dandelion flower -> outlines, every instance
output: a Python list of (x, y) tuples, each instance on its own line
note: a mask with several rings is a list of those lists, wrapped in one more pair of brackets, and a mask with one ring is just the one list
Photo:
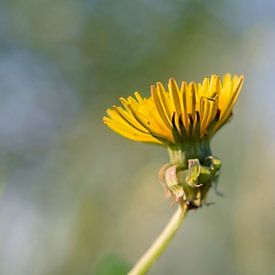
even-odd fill
[(191, 208), (196, 208), (201, 206), (210, 187), (217, 182), (221, 167), (221, 161), (212, 155), (210, 147), (210, 141), (214, 134), (231, 118), (233, 107), (239, 95), (243, 82), (243, 76), (226, 74), (221, 80), (216, 74), (204, 79), (202, 83), (188, 82), (183, 81), (179, 87), (175, 79), (170, 78), (167, 88), (160, 82), (151, 86), (151, 95), (145, 99), (136, 91), (134, 97), (120, 98), (123, 107), (115, 106), (107, 110), (107, 115), (103, 119), (105, 124), (120, 135), (135, 141), (159, 144), (168, 147), (170, 163), (160, 170), (160, 181), (165, 188), (165, 193), (172, 197), (174, 201), (187, 204)]
[[(115, 106), (107, 110), (108, 116), (104, 117), (104, 123), (114, 131), (123, 136), (132, 140), (136, 141), (153, 143), (165, 145), (174, 150), (188, 151), (190, 144), (194, 145), (200, 143), (202, 148), (200, 150), (206, 150), (205, 154), (210, 153), (208, 146), (211, 138), (231, 117), (233, 107), (238, 97), (243, 81), (243, 76), (233, 76), (226, 74), (222, 80), (216, 75), (204, 79), (202, 83), (198, 83), (192, 82), (188, 83), (183, 81), (179, 87), (175, 79), (170, 78), (167, 89), (160, 81), (151, 86), (151, 95), (147, 98), (143, 98), (139, 92), (135, 92), (135, 97), (120, 98), (123, 107)], [(195, 152), (199, 150), (193, 146), (194, 152), (204, 156), (203, 152)]]
[(128, 274), (132, 275), (145, 274), (170, 241), (184, 219), (188, 211), (206, 204), (206, 196), (211, 186), (216, 188), (221, 168), (221, 160), (211, 154), (210, 142), (215, 133), (232, 117), (232, 111), (240, 92), (243, 82), (243, 76), (226, 74), (221, 80), (216, 74), (204, 79), (202, 83), (188, 82), (183, 81), (180, 86), (172, 77), (166, 88), (160, 81), (151, 86), (151, 95), (146, 98), (142, 97), (139, 92), (135, 92), (134, 97), (120, 98), (123, 107), (115, 106), (107, 110), (107, 115), (103, 119), (105, 124), (115, 132), (127, 138), (135, 141), (159, 144), (167, 147), (171, 161), (160, 169), (159, 176), (160, 182), (164, 187), (166, 195), (179, 205), (178, 210), (159, 237)]

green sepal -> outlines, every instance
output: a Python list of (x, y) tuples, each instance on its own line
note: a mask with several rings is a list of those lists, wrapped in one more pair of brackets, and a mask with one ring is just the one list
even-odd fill
[(190, 179), (194, 180), (193, 181), (197, 180), (198, 176), (200, 175), (201, 167), (200, 163), (198, 159), (190, 159), (189, 161), (188, 159), (189, 169), (189, 175)]
[(221, 169), (222, 165), (222, 161), (220, 159), (216, 158), (215, 158), (212, 156), (208, 156), (205, 160), (203, 164), (208, 167), (209, 167), (213, 178), (215, 178), (219, 173)]
[(186, 179), (187, 185), (188, 183), (192, 188), (200, 186), (198, 184), (198, 178), (200, 174), (201, 167), (200, 163), (198, 159), (189, 159), (188, 162), (188, 171), (189, 173), (187, 178)]
[(189, 170), (185, 169), (187, 170), (183, 170), (179, 172), (178, 171), (178, 176), (179, 184), (183, 187), (184, 193), (184, 200), (187, 201), (192, 201), (194, 198), (196, 194), (195, 187), (194, 187), (187, 183), (187, 179), (189, 176)]
[(198, 176), (198, 180), (199, 184), (203, 185), (207, 185), (211, 184), (212, 178), (212, 176), (209, 168), (204, 166), (201, 166), (199, 178)]

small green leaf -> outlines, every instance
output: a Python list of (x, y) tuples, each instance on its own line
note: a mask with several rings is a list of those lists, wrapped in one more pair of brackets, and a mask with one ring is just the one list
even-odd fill
[(109, 254), (111, 255), (108, 255), (98, 262), (95, 268), (95, 273), (92, 274), (99, 275), (126, 275), (130, 269), (130, 265), (120, 258), (114, 254)]

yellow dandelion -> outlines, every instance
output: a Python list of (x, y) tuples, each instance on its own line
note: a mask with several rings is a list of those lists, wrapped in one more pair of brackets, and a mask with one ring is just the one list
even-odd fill
[(217, 194), (221, 194), (216, 189), (222, 166), (222, 161), (212, 154), (210, 148), (210, 141), (213, 136), (232, 116), (232, 111), (240, 92), (243, 82), (243, 76), (226, 74), (221, 80), (216, 74), (204, 79), (202, 83), (187, 82), (183, 81), (179, 87), (174, 78), (170, 79), (167, 88), (160, 81), (151, 86), (151, 96), (144, 98), (136, 91), (134, 97), (120, 98), (123, 107), (115, 106), (107, 110), (107, 115), (103, 119), (106, 125), (119, 134), (132, 140), (159, 144), (168, 147), (170, 162), (163, 165), (159, 173), (159, 179), (165, 191), (165, 195), (169, 197), (175, 202), (179, 204), (179, 209), (160, 236), (128, 274), (134, 275), (146, 273), (164, 249), (175, 233), (189, 210), (198, 208), (207, 203), (206, 199), (209, 190), (213, 186)]
[(243, 81), (243, 76), (233, 76), (226, 74), (222, 80), (216, 75), (212, 75), (211, 78), (205, 78), (202, 83), (187, 82), (183, 81), (179, 87), (175, 79), (170, 78), (167, 89), (160, 81), (151, 86), (151, 95), (147, 98), (143, 98), (139, 92), (135, 92), (135, 97), (119, 98), (124, 108), (116, 106), (107, 110), (108, 116), (104, 117), (104, 123), (114, 131), (123, 136), (132, 140), (166, 145), (171, 148), (184, 149), (186, 143), (196, 140), (209, 140), (220, 127), (228, 121), (232, 114), (232, 109), (238, 97)]

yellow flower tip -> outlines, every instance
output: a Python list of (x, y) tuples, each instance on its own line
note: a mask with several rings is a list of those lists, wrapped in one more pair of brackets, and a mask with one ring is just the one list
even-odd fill
[[(240, 82), (243, 83), (244, 79), (244, 75), (240, 75), (239, 78)], [(238, 78), (238, 75), (235, 76)]]
[(231, 73), (227, 72), (224, 76), (224, 78), (228, 78), (231, 79)]
[(157, 90), (160, 92), (165, 92), (165, 89), (162, 83), (161, 82), (157, 82), (156, 85)]
[(110, 118), (105, 116), (103, 118), (103, 123), (108, 126), (108, 121), (110, 121)]
[(143, 100), (143, 99), (139, 92), (137, 90), (134, 94), (138, 102), (142, 102)]
[(172, 77), (170, 77), (168, 83), (168, 85), (175, 86), (177, 87), (178, 85), (176, 79)]
[(150, 87), (151, 95), (147, 98), (143, 98), (137, 90), (134, 94), (134, 98), (130, 96), (126, 99), (120, 96), (120, 101), (125, 108), (115, 106), (107, 110), (107, 116), (103, 118), (104, 123), (117, 133), (131, 139), (138, 141), (158, 143), (174, 148), (182, 148), (193, 140), (209, 140), (220, 127), (227, 122), (232, 112), (233, 107), (237, 99), (243, 83), (244, 77), (227, 73), (221, 78), (217, 75), (213, 75), (208, 78), (204, 78), (202, 83), (190, 82), (182, 81), (180, 88), (174, 78), (170, 78), (166, 89), (160, 81)]
[(215, 74), (211, 75), (211, 76), (210, 80), (213, 81), (219, 78), (219, 76)]
[(157, 89), (157, 83), (154, 85), (150, 85), (150, 89), (151, 95), (154, 91), (155, 93)]

